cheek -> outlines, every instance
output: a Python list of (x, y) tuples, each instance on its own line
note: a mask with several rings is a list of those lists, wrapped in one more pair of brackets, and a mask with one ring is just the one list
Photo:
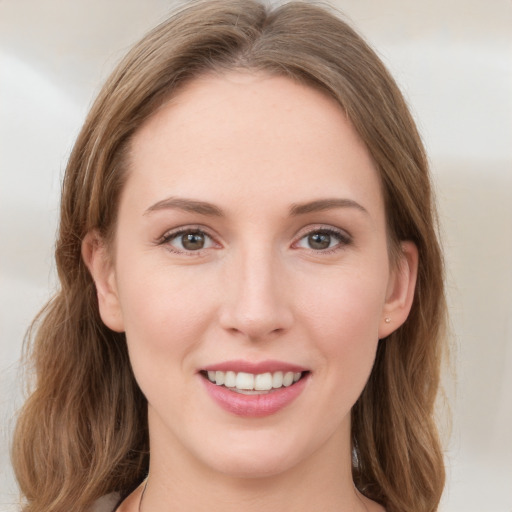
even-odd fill
[(384, 272), (360, 272), (347, 269), (324, 278), (313, 286), (304, 285), (309, 291), (300, 294), (304, 297), (301, 308), (313, 323), (318, 324), (319, 329), (323, 330), (329, 339), (351, 334), (361, 336), (365, 334), (369, 336), (377, 335), (385, 299), (387, 280), (383, 278)]
[(210, 288), (204, 285), (204, 279), (193, 277), (191, 272), (173, 269), (163, 265), (159, 267), (153, 260), (131, 256), (118, 261), (118, 290), (128, 347), (135, 374), (139, 380), (144, 375), (152, 375), (168, 381), (175, 372), (167, 371), (171, 368), (187, 364), (187, 357), (201, 341), (203, 332), (208, 324), (211, 305)]
[(358, 393), (357, 388), (364, 386), (372, 368), (379, 339), (378, 334), (385, 297), (387, 281), (383, 279), (384, 273), (373, 273), (341, 272), (336, 278), (325, 280), (322, 286), (314, 287), (302, 304), (304, 323), (309, 330), (308, 337), (314, 339), (320, 355), (320, 365), (327, 370), (333, 383), (342, 384), (348, 393)]

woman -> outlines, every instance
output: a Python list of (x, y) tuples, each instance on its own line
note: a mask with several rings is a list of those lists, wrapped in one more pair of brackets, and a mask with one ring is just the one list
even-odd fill
[[(31, 351), (38, 381), (18, 420), (13, 453), (14, 467), (26, 502), (24, 511), (86, 511), (94, 505), (119, 512), (254, 509), (345, 511), (436, 511), (444, 483), (443, 459), (432, 411), (438, 387), (445, 309), (442, 266), (426, 157), (411, 116), (397, 87), (375, 54), (350, 27), (322, 8), (295, 2), (270, 11), (256, 1), (218, 0), (191, 4), (150, 33), (132, 50), (109, 79), (92, 108), (70, 158), (63, 186), (60, 229), (56, 253), (61, 289), (39, 317)], [(111, 504), (95, 502), (107, 494)]]

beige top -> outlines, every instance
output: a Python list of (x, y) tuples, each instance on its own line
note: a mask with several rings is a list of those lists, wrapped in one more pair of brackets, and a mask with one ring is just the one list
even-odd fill
[(113, 493), (102, 497), (96, 501), (91, 510), (91, 512), (114, 512), (116, 507), (119, 503), (120, 497), (117, 493)]

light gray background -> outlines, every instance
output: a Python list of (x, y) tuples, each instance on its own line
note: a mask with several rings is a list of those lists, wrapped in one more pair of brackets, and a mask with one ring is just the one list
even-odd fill
[[(340, 0), (334, 2), (372, 43), (396, 77), (410, 103), (428, 148), (437, 187), (448, 270), (448, 284), (456, 380), (447, 379), (447, 390), (454, 417), (452, 432), (446, 441), (449, 482), (441, 510), (457, 512), (512, 512), (512, 0)], [(56, 285), (52, 255), (58, 208), (60, 180), (72, 144), (88, 108), (101, 83), (127, 48), (152, 26), (163, 19), (174, 3), (169, 0), (4, 0), (0, 2), (0, 420), (0, 510), (11, 510), (17, 494), (9, 465), (8, 448), (15, 409), (22, 403), (18, 361), (25, 328)]]

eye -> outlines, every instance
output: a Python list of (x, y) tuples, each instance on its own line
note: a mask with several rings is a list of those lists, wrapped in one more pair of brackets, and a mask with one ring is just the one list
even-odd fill
[(175, 252), (181, 253), (196, 252), (213, 247), (215, 244), (212, 238), (205, 232), (199, 229), (184, 229), (176, 232), (172, 232), (164, 236), (162, 240), (162, 244), (167, 244)]
[(349, 244), (350, 244), (351, 240), (349, 236), (343, 232), (332, 229), (322, 228), (311, 231), (304, 236), (300, 238), (296, 245), (296, 247), (308, 249), (316, 251), (327, 251), (325, 250), (340, 248)]

